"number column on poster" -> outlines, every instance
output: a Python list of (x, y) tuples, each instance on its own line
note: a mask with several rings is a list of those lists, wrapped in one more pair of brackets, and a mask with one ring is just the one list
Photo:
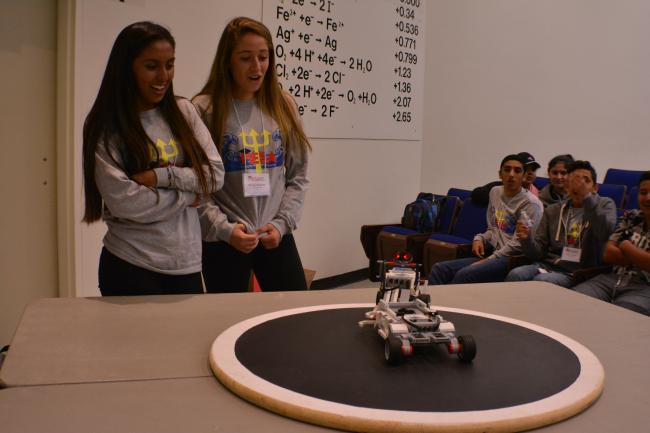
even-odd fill
[[(417, 46), (421, 41), (419, 37), (420, 33), (419, 15), (421, 14), (420, 7), (420, 0), (400, 0), (400, 5), (395, 7), (395, 23), (396, 35), (394, 40), (396, 48), (394, 56), (395, 64), (394, 72), (396, 80), (393, 86), (395, 93), (393, 100), (394, 110), (392, 116), (395, 122), (400, 122), (409, 124), (414, 121), (414, 80), (417, 74), (418, 54)], [(420, 55), (420, 64), (422, 59)]]
[(336, 0), (263, 0), (263, 18), (274, 38), (277, 74), (282, 87), (293, 96), (310, 136), (328, 138), (359, 138), (420, 140), (421, 136), (421, 122), (424, 39), (423, 25), (424, 11), (418, 0)]

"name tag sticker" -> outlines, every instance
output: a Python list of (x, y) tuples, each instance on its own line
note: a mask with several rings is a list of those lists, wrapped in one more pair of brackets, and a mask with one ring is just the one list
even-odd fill
[(580, 262), (581, 252), (581, 248), (564, 247), (562, 253), (561, 260), (571, 262), (578, 263)]
[(270, 194), (270, 180), (268, 172), (258, 173), (249, 173), (245, 172), (242, 174), (243, 178), (244, 197), (269, 196)]

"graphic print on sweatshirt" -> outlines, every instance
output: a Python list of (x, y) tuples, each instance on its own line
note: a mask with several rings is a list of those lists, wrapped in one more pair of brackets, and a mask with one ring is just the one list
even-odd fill
[(570, 224), (567, 231), (567, 246), (573, 246), (577, 243), (580, 233), (582, 229), (582, 224), (574, 221), (570, 223)]
[(646, 251), (650, 251), (650, 238), (649, 238), (644, 234), (646, 233), (638, 232), (633, 232), (630, 237), (630, 241), (636, 246)]
[[(171, 165), (176, 166), (184, 166), (183, 161), (182, 149), (173, 137), (167, 142), (160, 138), (156, 138), (155, 142), (149, 142), (148, 150), (149, 152), (149, 160), (147, 164), (148, 169), (166, 167)], [(131, 175), (141, 170), (136, 166), (134, 158), (129, 157), (125, 145), (119, 144), (117, 149), (123, 162), (124, 170)]]
[(645, 218), (642, 212), (638, 210), (626, 211), (626, 212), (616, 230), (609, 239), (618, 243), (626, 239), (633, 243), (637, 247), (649, 252), (650, 252), (650, 230), (645, 230), (644, 226), (645, 222)]
[(252, 127), (249, 131), (242, 131), (237, 135), (230, 133), (224, 134), (224, 142), (221, 154), (224, 166), (226, 172), (249, 171), (261, 172), (266, 169), (284, 166), (284, 152), (280, 130), (277, 129), (271, 133), (265, 129), (261, 133)]
[(174, 138), (170, 138), (169, 142), (166, 142), (160, 138), (157, 138), (155, 144), (151, 143), (149, 147), (151, 161), (149, 165), (153, 168), (165, 167), (171, 165), (178, 165), (180, 152), (179, 151), (179, 147)]
[[(646, 230), (645, 225), (645, 218), (643, 212), (639, 210), (626, 211), (626, 212), (621, 222), (614, 233), (609, 239), (618, 243), (624, 240), (628, 240), (637, 247), (645, 251), (650, 252), (650, 230)], [(649, 284), (650, 282), (650, 272), (645, 271), (633, 266), (629, 272), (633, 275), (642, 275)], [(615, 266), (615, 270), (620, 271), (621, 266)]]
[(495, 224), (501, 232), (511, 235), (515, 233), (516, 221), (515, 215), (509, 213), (502, 209), (500, 209), (495, 211)]

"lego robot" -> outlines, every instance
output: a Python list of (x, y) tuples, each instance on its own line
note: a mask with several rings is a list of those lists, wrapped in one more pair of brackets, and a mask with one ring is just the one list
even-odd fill
[(456, 336), (453, 323), (445, 319), (434, 309), (430, 307), (430, 295), (420, 293), (420, 265), (413, 262), (410, 253), (395, 253), (392, 261), (379, 260), (381, 284), (376, 297), (376, 305), (374, 309), (365, 313), (366, 320), (359, 321), (359, 326), (374, 326), (380, 337), (384, 339), (384, 356), (388, 364), (396, 365), (402, 362), (404, 358), (412, 355), (415, 347), (430, 347), (436, 344), (444, 344), (449, 354), (456, 354), (462, 362), (471, 362), (476, 354), (476, 343), (471, 335)]

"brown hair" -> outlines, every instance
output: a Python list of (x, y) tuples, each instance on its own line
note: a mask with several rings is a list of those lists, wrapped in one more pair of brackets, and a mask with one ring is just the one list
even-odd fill
[(221, 36), (208, 80), (198, 95), (207, 95), (210, 99), (212, 110), (209, 127), (214, 142), (220, 151), (223, 143), (223, 135), (228, 114), (232, 105), (233, 78), (229, 68), (234, 49), (243, 36), (250, 33), (260, 36), (265, 39), (269, 52), (269, 65), (263, 80), (262, 86), (255, 96), (256, 101), (263, 111), (272, 117), (278, 124), (284, 141), (286, 154), (285, 165), (295, 156), (301, 156), (304, 152), (311, 150), (311, 146), (299, 120), (290, 95), (282, 92), (275, 70), (275, 55), (271, 33), (266, 26), (260, 22), (246, 17), (239, 17), (230, 21), (226, 26)]

